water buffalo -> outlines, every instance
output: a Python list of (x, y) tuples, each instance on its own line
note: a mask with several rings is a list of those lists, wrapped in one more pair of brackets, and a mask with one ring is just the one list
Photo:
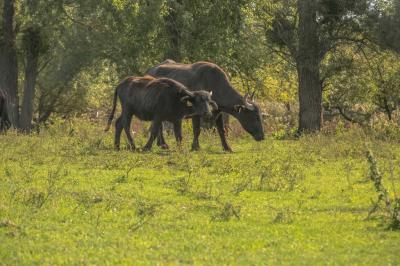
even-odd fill
[(130, 147), (135, 150), (133, 139), (130, 133), (130, 128), (131, 120), (133, 115), (144, 121), (152, 121), (150, 138), (142, 150), (150, 150), (154, 140), (158, 135), (163, 121), (168, 121), (173, 123), (175, 136), (179, 145), (182, 139), (181, 127), (183, 118), (195, 115), (212, 115), (212, 109), (217, 110), (218, 108), (214, 101), (211, 100), (212, 93), (205, 91), (190, 91), (182, 84), (174, 80), (166, 78), (156, 78), (149, 76), (144, 77), (130, 77), (126, 78), (116, 87), (114, 97), (112, 111), (109, 117), (107, 126), (105, 131), (109, 130), (116, 109), (117, 97), (119, 97), (122, 108), (122, 114), (116, 121), (115, 144), (115, 148), (119, 150), (120, 142), (120, 136), (123, 128), (127, 136)]
[[(232, 151), (226, 140), (223, 120), (220, 112), (228, 113), (236, 118), (247, 132), (251, 134), (256, 141), (260, 141), (264, 139), (264, 133), (261, 116), (260, 109), (257, 105), (246, 96), (241, 96), (238, 91), (234, 89), (230, 83), (226, 74), (219, 66), (209, 62), (199, 62), (192, 64), (185, 64), (177, 63), (172, 60), (166, 60), (160, 64), (149, 69), (146, 74), (156, 77), (165, 77), (173, 79), (183, 84), (191, 90), (206, 90), (213, 93), (212, 98), (218, 105), (218, 112), (214, 112), (216, 124), (223, 148), (227, 151)], [(192, 147), (193, 150), (199, 150), (200, 120), (199, 116), (194, 116), (192, 120), (193, 125), (194, 137)], [(158, 145), (166, 145), (161, 131), (158, 141)]]
[(6, 94), (0, 88), (0, 132), (3, 132), (10, 128), (11, 124), (11, 123), (8, 116), (7, 109), (6, 98)]

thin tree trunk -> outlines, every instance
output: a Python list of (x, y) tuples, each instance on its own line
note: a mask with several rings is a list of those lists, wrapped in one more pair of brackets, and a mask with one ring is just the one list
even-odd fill
[(392, 121), (392, 111), (393, 111), (390, 107), (386, 96), (383, 96), (383, 104), (385, 112), (388, 117), (389, 121)]
[(32, 28), (30, 28), (26, 31), (24, 40), (25, 44), (26, 62), (24, 91), (23, 102), (20, 119), (20, 128), (25, 132), (30, 132), (31, 128), (31, 124), (33, 116), (33, 104), (35, 95), (35, 91), (38, 69), (38, 62), (40, 47), (40, 39), (39, 30)]
[(180, 50), (181, 42), (181, 32), (179, 20), (179, 10), (182, 4), (182, 0), (169, 0), (167, 3), (167, 7), (169, 8), (168, 13), (165, 17), (166, 30), (169, 40), (169, 46), (165, 54), (166, 59), (171, 59), (177, 62), (181, 62), (181, 48)]
[(299, 87), (299, 102), (300, 106), (299, 119), (299, 132), (310, 132), (320, 130), (322, 123), (322, 86), (321, 86), (319, 69), (321, 60), (321, 54), (318, 36), (318, 27), (316, 19), (316, 4), (314, 0), (298, 0), (299, 22), (299, 46), (297, 58), (297, 67)]
[(2, 26), (3, 32), (1, 47), (1, 53), (0, 68), (1, 72), (0, 77), (1, 80), (0, 85), (2, 85), (7, 94), (7, 108), (10, 120), (14, 127), (18, 127), (19, 113), (18, 83), (18, 68), (16, 44), (14, 26), (15, 4), (15, 0), (3, 0), (3, 15)]

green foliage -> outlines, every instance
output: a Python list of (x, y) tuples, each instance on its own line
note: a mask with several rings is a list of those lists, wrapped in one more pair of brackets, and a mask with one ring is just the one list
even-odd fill
[[(325, 86), (327, 92), (325, 101), (334, 106), (339, 106), (348, 113), (356, 121), (361, 121), (370, 118), (373, 114), (380, 113), (386, 114), (389, 120), (393, 120), (393, 113), (399, 108), (400, 98), (399, 88), (400, 88), (398, 55), (388, 52), (376, 51), (372, 45), (371, 49), (360, 49), (356, 47), (346, 47), (340, 50), (340, 56), (330, 55), (325, 62), (326, 66), (325, 71), (327, 78)], [(337, 73), (331, 77), (329, 73), (332, 68), (336, 69)]]

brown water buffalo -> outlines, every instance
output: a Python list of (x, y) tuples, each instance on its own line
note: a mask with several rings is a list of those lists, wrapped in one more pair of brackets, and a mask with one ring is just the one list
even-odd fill
[(212, 109), (217, 110), (215, 102), (211, 100), (211, 93), (204, 91), (190, 91), (182, 84), (174, 80), (166, 78), (156, 78), (149, 76), (144, 77), (129, 77), (125, 79), (119, 84), (115, 90), (112, 111), (109, 117), (106, 132), (109, 129), (114, 116), (117, 102), (117, 98), (119, 98), (122, 106), (122, 114), (116, 121), (115, 144), (117, 150), (120, 146), (120, 136), (123, 128), (127, 136), (130, 147), (135, 150), (134, 142), (130, 132), (130, 128), (131, 120), (133, 115), (144, 121), (152, 121), (150, 138), (142, 150), (150, 150), (154, 140), (158, 135), (163, 121), (168, 121), (173, 123), (175, 136), (179, 145), (182, 139), (181, 127), (183, 118), (195, 115), (201, 116), (206, 115), (211, 116)]
[[(235, 117), (246, 131), (251, 134), (256, 141), (260, 141), (264, 139), (264, 133), (261, 116), (260, 109), (257, 105), (246, 96), (243, 97), (230, 83), (226, 74), (219, 66), (209, 62), (199, 62), (192, 64), (185, 64), (177, 63), (172, 60), (167, 60), (162, 63), (149, 69), (146, 74), (156, 77), (165, 77), (173, 79), (183, 84), (191, 90), (204, 90), (212, 92), (212, 99), (218, 104), (218, 112), (213, 113), (223, 148), (227, 151), (232, 151), (226, 140), (222, 116), (221, 117), (220, 112), (225, 112)], [(192, 120), (193, 124), (194, 137), (192, 147), (193, 150), (199, 150), (200, 120), (199, 116), (194, 116)], [(160, 145), (166, 145), (161, 131), (158, 143)]]
[(7, 105), (6, 101), (7, 101), (6, 95), (4, 91), (0, 89), (0, 132), (3, 132), (10, 128), (11, 124), (11, 123), (8, 116), (7, 109)]

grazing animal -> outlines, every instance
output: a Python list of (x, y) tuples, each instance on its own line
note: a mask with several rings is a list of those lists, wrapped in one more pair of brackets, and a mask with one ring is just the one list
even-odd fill
[(108, 131), (114, 116), (118, 97), (121, 103), (122, 109), (122, 115), (116, 120), (115, 143), (115, 148), (119, 150), (120, 144), (120, 136), (123, 128), (127, 136), (130, 147), (135, 150), (134, 142), (130, 132), (130, 128), (131, 120), (133, 115), (144, 121), (152, 121), (149, 140), (142, 150), (150, 150), (153, 142), (159, 133), (163, 121), (168, 121), (173, 123), (176, 140), (180, 144), (182, 137), (182, 119), (193, 115), (197, 115), (201, 116), (206, 115), (211, 117), (213, 109), (217, 111), (218, 107), (211, 99), (212, 94), (206, 91), (190, 91), (182, 84), (174, 80), (166, 78), (156, 78), (149, 76), (144, 77), (130, 77), (126, 78), (116, 87), (114, 97), (112, 111), (110, 115), (106, 129)]
[(0, 132), (3, 132), (7, 130), (11, 127), (11, 123), (8, 116), (7, 109), (7, 100), (6, 95), (4, 91), (0, 89)]
[[(264, 132), (260, 109), (247, 95), (241, 96), (238, 91), (234, 89), (230, 83), (226, 74), (219, 66), (209, 62), (199, 62), (191, 64), (181, 64), (169, 59), (149, 69), (146, 74), (156, 77), (165, 77), (173, 79), (183, 84), (191, 90), (206, 90), (212, 92), (212, 98), (218, 106), (218, 111), (214, 113), (214, 117), (222, 145), (225, 151), (232, 151), (226, 140), (226, 134), (222, 117), (221, 112), (227, 113), (235, 117), (246, 131), (251, 134), (256, 141), (260, 141), (264, 139)], [(194, 135), (192, 150), (199, 150), (200, 120), (200, 116), (194, 116), (192, 119)], [(166, 145), (161, 131), (158, 141), (158, 145)]]

